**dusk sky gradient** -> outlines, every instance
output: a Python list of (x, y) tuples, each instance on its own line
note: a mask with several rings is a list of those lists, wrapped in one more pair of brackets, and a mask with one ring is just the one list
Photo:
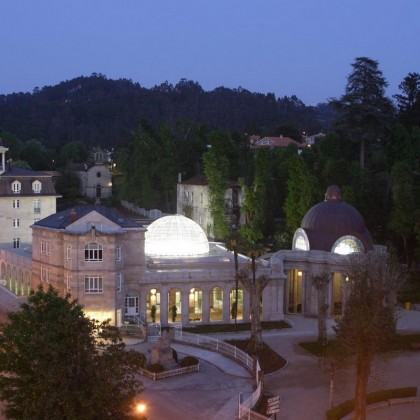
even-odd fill
[(103, 74), (112, 79), (127, 78), (147, 88), (167, 81), (175, 85), (181, 78), (196, 81), (207, 91), (217, 87), (242, 88), (261, 93), (273, 92), (278, 97), (295, 95), (307, 105), (313, 105), (343, 94), (351, 64), (356, 57), (367, 56), (379, 62), (379, 67), (389, 84), (388, 95), (398, 93), (398, 86), (409, 72), (420, 72), (420, 0), (125, 0), (2, 0), (0, 6), (1, 23), (0, 28), (0, 94), (27, 92), (79, 76), (88, 76), (95, 72)]

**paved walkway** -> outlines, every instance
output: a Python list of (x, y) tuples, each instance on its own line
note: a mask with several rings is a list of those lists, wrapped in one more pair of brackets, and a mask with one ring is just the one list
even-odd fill
[[(222, 355), (206, 350), (179, 344), (172, 344), (179, 356), (192, 355), (200, 359), (200, 372), (155, 382), (143, 378), (146, 390), (139, 396), (147, 402), (149, 420), (172, 419), (194, 420), (198, 418), (207, 420), (232, 420), (236, 418), (237, 412), (238, 396), (243, 391), (247, 397), (253, 390), (254, 382), (249, 373), (241, 365)], [(265, 391), (275, 395), (282, 395), (281, 411), (277, 415), (277, 420), (323, 420), (328, 407), (329, 395), (329, 382), (328, 375), (320, 365), (319, 360), (303, 350), (297, 343), (316, 339), (317, 320), (313, 318), (305, 318), (299, 315), (291, 315), (287, 317), (294, 327), (289, 329), (263, 332), (263, 338), (266, 343), (281, 355), (288, 360), (287, 366), (280, 371), (265, 376)], [(389, 360), (386, 364), (380, 363), (374, 366), (369, 390), (408, 386), (417, 386), (420, 391), (420, 352), (405, 352)], [(382, 408), (368, 413), (368, 420), (420, 420), (420, 403)], [(354, 388), (354, 375), (349, 371), (337, 373), (335, 383), (334, 400), (335, 404), (352, 397)], [(401, 311), (397, 326), (399, 332), (420, 332), (420, 311)], [(20, 302), (6, 290), (0, 287), (0, 309), (16, 310)], [(151, 344), (128, 338), (124, 340), (129, 348), (134, 348), (147, 354)], [(212, 337), (221, 339), (249, 337), (249, 333), (212, 334)], [(333, 320), (328, 321), (328, 333), (333, 334)]]

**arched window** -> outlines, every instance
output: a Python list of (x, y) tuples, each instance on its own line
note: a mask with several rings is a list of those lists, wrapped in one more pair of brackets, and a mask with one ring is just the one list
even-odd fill
[(85, 261), (103, 261), (103, 248), (101, 244), (95, 243), (90, 243), (85, 246)]
[(37, 180), (32, 183), (32, 188), (33, 192), (39, 194), (41, 191), (42, 185), (40, 181)]
[(298, 250), (309, 251), (310, 247), (309, 246), (309, 241), (305, 231), (303, 229), (299, 228), (295, 232), (293, 240), (293, 245), (292, 249), (294, 250)]
[(351, 235), (347, 235), (340, 238), (335, 242), (332, 248), (332, 252), (343, 255), (347, 255), (353, 253), (361, 253), (365, 251), (363, 245), (359, 239)]
[(21, 183), (19, 181), (15, 180), (16, 181), (13, 181), (11, 185), (13, 195), (14, 194), (20, 194), (21, 190)]

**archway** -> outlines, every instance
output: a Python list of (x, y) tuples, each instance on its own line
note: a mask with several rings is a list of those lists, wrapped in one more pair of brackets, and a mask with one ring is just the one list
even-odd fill
[(236, 310), (236, 319), (239, 320), (243, 320), (243, 290), (239, 288), (238, 291), (238, 301), (236, 305), (234, 305), (235, 303), (236, 291), (234, 287), (230, 292), (230, 319), (233, 320), (235, 319), (234, 314), (235, 308)]
[(199, 288), (191, 288), (189, 294), (189, 321), (192, 322), (201, 322), (202, 320), (202, 290)]
[(295, 269), (289, 270), (288, 283), (288, 304), (287, 308), (289, 313), (302, 313), (302, 279), (303, 275), (302, 271)]
[(215, 287), (210, 290), (210, 321), (219, 321), (223, 320), (223, 289), (219, 287)]
[(176, 288), (174, 288), (168, 291), (168, 322), (180, 322), (182, 318), (181, 317), (182, 313), (181, 298), (181, 294), (182, 296), (180, 289)]
[(147, 293), (146, 299), (146, 303), (147, 321), (150, 322), (155, 322), (160, 323), (160, 303), (161, 301), (160, 296), (160, 292), (158, 289), (152, 288), (154, 289), (150, 289)]

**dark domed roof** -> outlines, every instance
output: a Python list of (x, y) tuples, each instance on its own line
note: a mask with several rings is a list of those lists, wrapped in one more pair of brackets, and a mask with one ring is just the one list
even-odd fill
[(365, 251), (372, 249), (372, 239), (370, 234), (366, 227), (361, 214), (352, 206), (342, 201), (339, 186), (333, 185), (328, 187), (325, 197), (325, 201), (314, 206), (307, 212), (302, 221), (301, 227), (305, 232), (308, 237), (310, 250), (318, 250), (331, 251), (334, 244), (338, 239), (344, 236), (353, 236), (359, 239), (363, 244)]

